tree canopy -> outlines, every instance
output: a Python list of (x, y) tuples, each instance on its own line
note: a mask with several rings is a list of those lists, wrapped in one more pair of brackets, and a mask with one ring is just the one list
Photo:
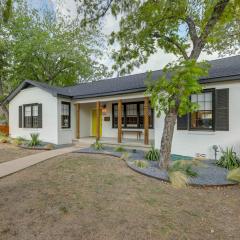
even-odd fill
[(240, 40), (239, 33), (240, 35), (240, 2), (237, 0), (175, 0), (171, 1), (165, 0), (136, 0), (132, 1), (124, 0), (119, 1), (115, 0), (75, 0), (79, 5), (79, 12), (84, 14), (85, 17), (83, 23), (85, 25), (94, 25), (101, 22), (101, 18), (109, 11), (115, 16), (120, 16), (119, 31), (112, 32), (110, 43), (118, 42), (120, 45), (120, 50), (114, 52), (113, 57), (116, 63), (114, 68), (122, 74), (128, 73), (132, 71), (134, 67), (139, 67), (141, 64), (146, 63), (150, 56), (158, 51), (158, 49), (163, 49), (166, 53), (171, 53), (184, 60), (191, 59), (197, 59), (202, 52), (216, 52), (227, 53), (230, 51), (236, 51), (236, 47), (239, 48)]
[(107, 68), (101, 63), (102, 53), (105, 48), (104, 43), (104, 37), (97, 28), (88, 31), (81, 28), (79, 19), (70, 20), (46, 11), (39, 11), (29, 8), (25, 1), (19, 1), (10, 12), (8, 5), (9, 1), (5, 1), (6, 5), (1, 5), (1, 9), (4, 14), (1, 22), (0, 37), (0, 98), (2, 99), (20, 83), (27, 79), (45, 82), (52, 85), (62, 86), (71, 85), (86, 81), (94, 81), (108, 75)]

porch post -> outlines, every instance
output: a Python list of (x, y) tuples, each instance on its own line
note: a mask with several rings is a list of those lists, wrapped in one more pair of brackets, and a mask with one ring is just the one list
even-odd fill
[(122, 141), (122, 100), (120, 100), (122, 99), (118, 100), (118, 143), (121, 143)]
[(144, 144), (147, 145), (149, 144), (149, 97), (145, 97), (144, 100)]
[(75, 117), (76, 121), (76, 138), (79, 139), (80, 137), (80, 104), (75, 104), (76, 114), (76, 119)]
[(100, 140), (100, 103), (98, 100), (96, 103), (96, 140)]

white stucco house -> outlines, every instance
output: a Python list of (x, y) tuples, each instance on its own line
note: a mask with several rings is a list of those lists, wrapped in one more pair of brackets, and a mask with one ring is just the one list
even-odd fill
[[(31, 133), (36, 132), (40, 134), (41, 140), (57, 144), (64, 144), (71, 143), (75, 139), (83, 139), (91, 137), (95, 137), (117, 143), (133, 141), (148, 145), (152, 142), (159, 149), (164, 120), (163, 115), (159, 118), (154, 114), (154, 110), (150, 108), (148, 97), (144, 95), (146, 88), (144, 83), (147, 74), (143, 73), (123, 77), (119, 77), (67, 87), (53, 87), (43, 83), (26, 80), (4, 100), (9, 103), (9, 124), (11, 137), (20, 137), (29, 138)], [(172, 153), (192, 156), (203, 154), (210, 158), (214, 157), (213, 145), (218, 145), (222, 147), (233, 146), (239, 153), (240, 145), (240, 56), (226, 58), (210, 61), (211, 68), (208, 76), (198, 80), (203, 85), (204, 91), (200, 94), (191, 96), (191, 100), (197, 102), (200, 107), (198, 111), (178, 119), (173, 139)], [(161, 74), (161, 70), (151, 73), (154, 80)]]

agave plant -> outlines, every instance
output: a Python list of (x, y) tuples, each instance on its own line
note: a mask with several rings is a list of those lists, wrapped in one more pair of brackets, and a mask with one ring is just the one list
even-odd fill
[(158, 161), (160, 157), (160, 153), (158, 149), (155, 149), (153, 145), (152, 145), (150, 150), (146, 153), (145, 157), (147, 160), (154, 161)]
[(216, 164), (221, 167), (223, 167), (229, 170), (231, 170), (240, 167), (240, 160), (233, 148), (233, 147), (228, 148), (227, 146), (226, 150), (220, 149), (222, 154), (219, 160), (217, 160)]
[(39, 138), (39, 134), (37, 133), (32, 133), (30, 134), (31, 138), (31, 139), (28, 144), (29, 146), (34, 147), (40, 145), (41, 142)]

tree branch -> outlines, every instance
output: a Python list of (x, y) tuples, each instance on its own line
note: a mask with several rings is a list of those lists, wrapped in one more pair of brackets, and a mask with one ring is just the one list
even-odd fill
[(158, 34), (160, 33), (155, 32), (153, 35), (153, 37), (160, 38), (162, 38), (169, 43), (173, 44), (179, 51), (182, 55), (185, 60), (188, 60), (189, 58), (186, 52), (181, 46), (180, 44), (170, 37), (162, 35)]
[(213, 29), (223, 14), (224, 11), (230, 0), (219, 0), (216, 4), (211, 15), (200, 36), (196, 42), (190, 55), (190, 58), (194, 59), (198, 59), (199, 56), (206, 43), (206, 40)]
[(183, 20), (187, 23), (189, 31), (189, 34), (194, 46), (195, 46), (198, 40), (197, 29), (196, 31), (196, 26), (193, 20), (190, 16), (187, 16), (186, 19)]
[(109, 1), (106, 6), (106, 7), (103, 8), (102, 12), (100, 12), (100, 13), (96, 15), (96, 17), (89, 19), (84, 21), (84, 25), (91, 23), (92, 23), (99, 20), (100, 18), (104, 17), (110, 8), (114, 0), (109, 0)]

